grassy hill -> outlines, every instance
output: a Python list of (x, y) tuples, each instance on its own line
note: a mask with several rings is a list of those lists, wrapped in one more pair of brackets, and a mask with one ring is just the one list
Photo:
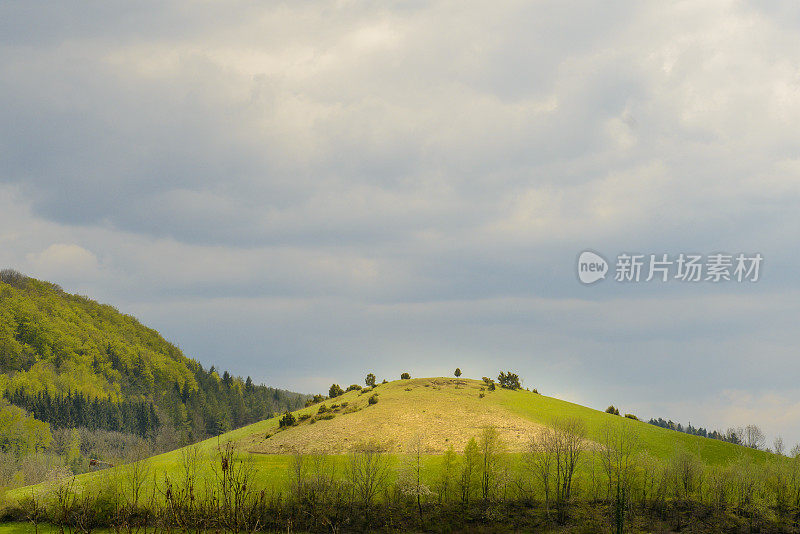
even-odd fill
[[(573, 509), (571, 522), (586, 531), (610, 531), (609, 503), (615, 502), (611, 484), (619, 480), (636, 500), (642, 532), (665, 518), (652, 511), (669, 500), (702, 508), (719, 500), (737, 507), (734, 515), (726, 515), (724, 503), (707, 509), (724, 512), (712, 521), (709, 532), (733, 528), (745, 521), (781, 521), (766, 510), (784, 493), (774, 482), (782, 480), (794, 488), (799, 462), (718, 440), (681, 433), (524, 390), (489, 389), (482, 381), (439, 377), (393, 381), (367, 390), (355, 390), (281, 416), (261, 421), (185, 448), (158, 455), (143, 462), (81, 475), (73, 479), (14, 490), (6, 495), (11, 518), (22, 519), (33, 494), (43, 502), (53, 501), (57, 486), (66, 483), (79, 495), (93, 495), (98, 503), (131, 498), (131, 487), (138, 487), (141, 500), (160, 520), (186, 526), (179, 517), (196, 518), (204, 525), (223, 525), (232, 517), (246, 517), (221, 496), (236, 493), (232, 488), (247, 488), (248, 509), (258, 514), (261, 528), (325, 530), (337, 520), (350, 531), (362, 531), (371, 520), (374, 528), (389, 521), (396, 525), (429, 521), (433, 530), (444, 514), (466, 532), (471, 524), (493, 525), (499, 529), (564, 532), (543, 503), (543, 491), (552, 496), (555, 489), (543, 490), (534, 466), (543, 452), (529, 453), (529, 441), (547, 431), (558, 418), (575, 418), (585, 425), (584, 450), (575, 473), (574, 496), (588, 507)], [(635, 436), (637, 445), (630, 453), (630, 474), (615, 463), (609, 472), (604, 466), (607, 431)], [(364, 468), (373, 470), (375, 489), (368, 506), (360, 489), (365, 487)], [(477, 436), (473, 475), (463, 483), (469, 459), (467, 442)], [(487, 427), (494, 428), (503, 446), (486, 450)], [(686, 521), (678, 507), (670, 513), (665, 532)], [(492, 508), (493, 516), (485, 516), (486, 502), (506, 502), (510, 508)], [(379, 516), (364, 517), (363, 507), (383, 504)], [(418, 435), (422, 454), (417, 458), (408, 445)], [(382, 459), (367, 456), (359, 447), (367, 442)], [(481, 480), (491, 480), (490, 498), (482, 497)], [(416, 487), (424, 487), (418, 502), (408, 498)], [(471, 488), (472, 501), (464, 502), (464, 488)], [(482, 478), (487, 465), (492, 465), (491, 479)], [(513, 516), (517, 509), (529, 510), (524, 516)], [(444, 486), (444, 473), (449, 473), (449, 486)], [(591, 518), (577, 510), (592, 510)]]
[[(489, 392), (482, 381), (439, 377), (395, 381), (380, 385), (370, 391), (350, 391), (340, 396), (293, 412), (297, 424), (281, 430), (278, 416), (246, 426), (194, 445), (200, 458), (210, 460), (201, 462), (201, 476), (211, 477), (210, 469), (219, 450), (227, 443), (233, 444), (241, 460), (255, 468), (258, 482), (268, 487), (281, 488), (287, 483), (292, 454), (328, 454), (336, 461), (344, 461), (345, 454), (355, 446), (367, 442), (377, 443), (396, 459), (404, 453), (411, 438), (417, 434), (422, 441), (427, 469), (432, 472), (437, 468), (443, 452), (451, 446), (460, 454), (470, 438), (479, 436), (486, 426), (494, 426), (512, 459), (525, 451), (530, 439), (559, 417), (575, 417), (584, 422), (587, 429), (588, 449), (600, 449), (604, 429), (611, 423), (632, 430), (638, 437), (641, 451), (665, 461), (681, 450), (694, 455), (708, 467), (719, 466), (744, 459), (757, 463), (767, 460), (771, 454), (722, 441), (681, 433), (524, 390), (497, 389)], [(185, 448), (152, 457), (149, 463), (157, 481), (168, 475), (179, 479)], [(106, 480), (119, 477), (125, 466), (83, 475), (77, 483), (94, 487)], [(369, 398), (376, 393), (378, 401), (369, 405)]]

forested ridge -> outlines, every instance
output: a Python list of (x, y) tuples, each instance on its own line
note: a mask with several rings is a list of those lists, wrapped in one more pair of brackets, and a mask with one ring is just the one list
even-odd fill
[(269, 417), (274, 413), (297, 408), (304, 404), (307, 396), (253, 383), (251, 379), (231, 376), (227, 371), (220, 376), (213, 366), (209, 369), (184, 355), (178, 347), (167, 341), (155, 330), (142, 325), (133, 317), (83, 296), (68, 294), (57, 285), (28, 277), (14, 271), (0, 271), (0, 410), (19, 407), (37, 420), (50, 424), (51, 430), (77, 428), (84, 430), (117, 432), (155, 441), (159, 437), (161, 449), (182, 445)]

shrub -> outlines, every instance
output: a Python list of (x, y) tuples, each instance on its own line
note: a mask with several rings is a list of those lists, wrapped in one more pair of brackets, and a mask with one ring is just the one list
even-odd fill
[(454, 374), (454, 376), (458, 378), (459, 377), (462, 375), (460, 368), (456, 368)]
[(520, 389), (521, 385), (520, 380), (518, 375), (509, 371), (507, 372), (501, 372), (498, 376), (498, 381), (500, 385), (504, 388), (513, 390)]
[(369, 397), (368, 404), (371, 405), (377, 404), (378, 400), (378, 393), (374, 394)]
[(479, 394), (479, 398), (483, 398), (485, 397), (485, 393), (484, 392), (480, 392)]
[(388, 383), (386, 379), (383, 379), (382, 383), (380, 384), (384, 384)]
[(368, 387), (374, 387), (376, 382), (376, 376), (372, 373), (370, 373), (366, 375), (366, 377), (365, 382)]
[(372, 391), (372, 388), (363, 388), (363, 389), (359, 391), (359, 395), (364, 395), (362, 394), (368, 393)]
[(539, 394), (538, 390), (535, 388), (531, 390), (532, 393)]
[(344, 392), (341, 387), (337, 384), (332, 384), (330, 388), (329, 389), (329, 398), (333, 399), (334, 398), (339, 396), (343, 394)]
[(297, 422), (295, 416), (291, 413), (287, 411), (279, 421), (279, 427), (281, 428), (294, 426)]
[(350, 404), (347, 402), (342, 402), (341, 405), (342, 408), (344, 408), (348, 406)]
[(315, 395), (306, 401), (305, 406), (307, 407), (316, 404), (325, 400), (326, 398), (324, 395), (319, 394)]
[(604, 411), (607, 413), (614, 415), (620, 415), (620, 413), (618, 409), (613, 405), (611, 405)]
[(331, 413), (327, 413), (322, 415), (317, 415), (316, 418), (318, 420), (330, 420), (334, 418), (335, 416), (336, 415)]
[(303, 414), (298, 417), (298, 421), (301, 422), (306, 420), (310, 418), (311, 416), (312, 415), (305, 413), (307, 414)]
[(400, 377), (401, 379), (406, 380), (410, 379), (411, 377), (409, 373), (407, 372), (403, 372)]
[(346, 392), (348, 392), (356, 390), (361, 390), (362, 388), (361, 386), (356, 384), (352, 384), (347, 388)]
[(635, 415), (630, 413), (626, 413), (625, 416), (625, 418), (633, 419), (638, 421), (640, 419)]
[(328, 411), (328, 407), (324, 404), (320, 406), (317, 413), (320, 414), (325, 413)]

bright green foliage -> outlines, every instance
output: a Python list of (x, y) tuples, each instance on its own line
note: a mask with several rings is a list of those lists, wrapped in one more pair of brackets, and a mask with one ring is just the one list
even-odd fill
[(43, 450), (50, 445), (52, 438), (49, 424), (37, 420), (18, 407), (0, 403), (0, 451), (9, 452), (19, 457)]

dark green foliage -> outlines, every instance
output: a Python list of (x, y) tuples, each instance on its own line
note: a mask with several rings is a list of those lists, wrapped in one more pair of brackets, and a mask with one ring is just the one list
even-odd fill
[(378, 400), (378, 394), (376, 393), (372, 395), (371, 395), (368, 400), (368, 404), (371, 405), (377, 404)]
[(375, 387), (376, 381), (376, 376), (372, 373), (368, 373), (366, 376), (365, 382), (368, 387)]
[(323, 404), (319, 406), (318, 410), (318, 414), (322, 414), (330, 410), (328, 408), (326, 405)]
[(518, 375), (509, 371), (507, 372), (501, 372), (498, 376), (498, 382), (500, 386), (507, 389), (516, 390), (521, 388), (520, 380)]
[(630, 413), (626, 413), (625, 416), (625, 418), (633, 419), (638, 421), (640, 419), (635, 415)]
[(411, 378), (410, 374), (407, 372), (403, 372), (400, 377), (401, 379), (406, 380)]
[(461, 368), (456, 368), (454, 374), (455, 377), (459, 377), (463, 374), (462, 373), (460, 369)]
[(725, 432), (717, 430), (708, 431), (705, 427), (693, 427), (690, 423), (684, 427), (681, 423), (676, 423), (671, 420), (665, 420), (660, 417), (657, 419), (650, 419), (648, 423), (659, 427), (686, 433), (688, 434), (711, 438), (736, 444), (743, 444), (740, 434), (732, 428)]
[(604, 411), (607, 413), (614, 415), (620, 415), (620, 413), (618, 409), (615, 406), (611, 405)]
[(294, 426), (297, 421), (294, 415), (290, 412), (286, 412), (279, 420), (279, 427), (281, 428)]
[(33, 397), (19, 391), (13, 392), (5, 391), (4, 396), (6, 400), (30, 413), (38, 420), (50, 423), (53, 428), (75, 428), (80, 427), (92, 430), (101, 430), (114, 431), (146, 437), (153, 431), (157, 430), (160, 425), (155, 406), (151, 401), (113, 402), (108, 400), (90, 399), (79, 393), (53, 397), (46, 390)]
[(361, 386), (356, 384), (352, 384), (347, 388), (346, 392), (357, 390), (361, 390), (362, 388)]
[(344, 392), (341, 387), (337, 384), (332, 384), (330, 388), (329, 389), (329, 398), (333, 399), (343, 394)]

